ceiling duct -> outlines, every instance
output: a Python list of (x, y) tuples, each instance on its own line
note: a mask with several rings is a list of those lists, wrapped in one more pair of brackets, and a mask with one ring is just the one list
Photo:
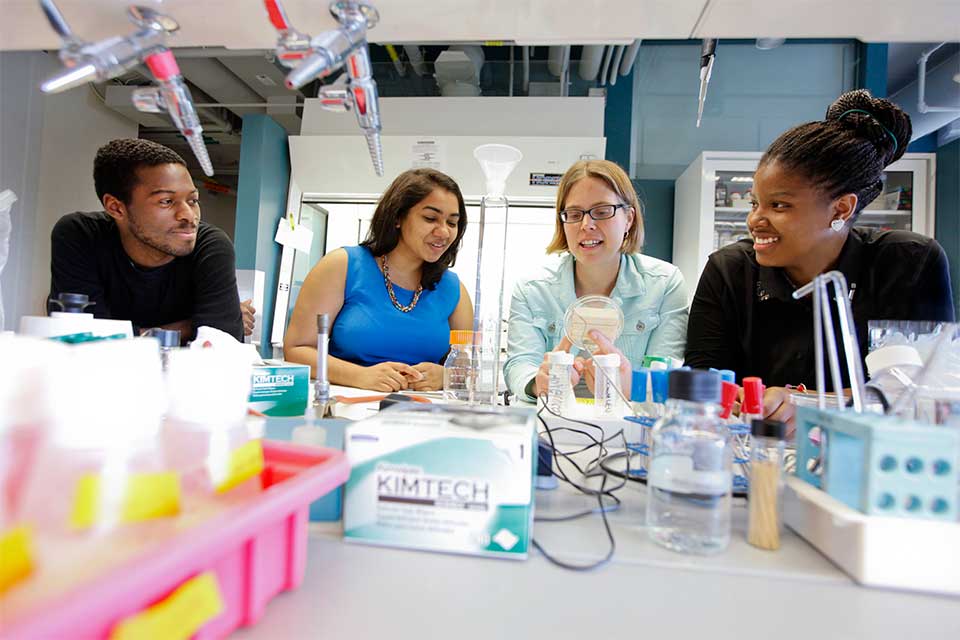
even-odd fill
[(578, 74), (581, 79), (591, 81), (597, 78), (604, 57), (605, 45), (583, 45), (580, 62), (578, 68)]
[[(960, 65), (960, 53), (956, 53), (923, 75), (918, 72), (919, 78), (888, 98), (910, 114), (914, 140), (936, 131), (960, 117), (960, 85), (953, 81), (953, 77)], [(921, 97), (926, 109), (925, 113), (921, 108)], [(921, 77), (923, 77), (923, 91), (921, 96)], [(918, 68), (924, 67), (920, 63), (923, 57), (918, 62)], [(938, 110), (932, 110), (934, 104)]]
[(486, 59), (481, 47), (474, 45), (454, 45), (441, 52), (434, 63), (435, 76), (442, 96), (454, 96), (467, 97), (480, 95), (480, 72)]
[[(182, 75), (194, 85), (220, 103), (234, 104), (264, 103), (263, 97), (238, 78), (219, 60), (210, 58), (187, 58), (179, 61), (179, 65)], [(237, 107), (233, 107), (229, 109), (239, 116), (249, 113), (263, 113), (263, 108)]]

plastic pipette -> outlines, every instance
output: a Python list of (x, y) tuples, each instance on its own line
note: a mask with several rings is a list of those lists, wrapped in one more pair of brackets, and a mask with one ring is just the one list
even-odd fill
[(145, 62), (157, 81), (159, 86), (155, 89), (158, 99), (158, 105), (167, 111), (176, 127), (186, 139), (205, 174), (209, 176), (213, 176), (213, 167), (202, 137), (202, 128), (189, 91), (180, 73), (179, 68), (171, 51), (166, 49), (161, 52), (146, 57)]

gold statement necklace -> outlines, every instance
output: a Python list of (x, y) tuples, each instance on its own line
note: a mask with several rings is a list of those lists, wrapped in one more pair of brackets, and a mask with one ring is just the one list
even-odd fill
[(392, 303), (398, 310), (404, 313), (408, 313), (414, 309), (418, 302), (423, 289), (422, 284), (418, 284), (412, 300), (410, 304), (406, 306), (400, 304), (396, 298), (392, 283), (389, 277), (389, 270), (385, 254), (381, 258), (381, 264), (386, 288)]

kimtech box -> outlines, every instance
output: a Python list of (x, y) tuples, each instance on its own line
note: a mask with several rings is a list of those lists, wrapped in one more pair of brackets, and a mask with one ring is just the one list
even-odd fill
[(344, 511), (344, 534), (346, 541), (437, 551), (519, 559), (526, 559), (532, 534), (534, 492), (533, 488), (537, 451), (533, 409), (499, 409), (402, 403), (347, 428), (345, 447), (352, 471), (345, 488)]
[(301, 416), (305, 414), (307, 406), (310, 401), (310, 366), (282, 363), (278, 364), (268, 363), (269, 364), (253, 366), (252, 381), (249, 402), (249, 407), (270, 416)]

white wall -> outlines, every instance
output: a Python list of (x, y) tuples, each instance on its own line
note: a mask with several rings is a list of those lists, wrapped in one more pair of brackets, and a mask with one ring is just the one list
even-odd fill
[(5, 314), (4, 329), (14, 329), (16, 320), (31, 301), (29, 275), (30, 270), (29, 257), (33, 249), (37, 223), (33, 213), (36, 209), (37, 181), (40, 163), (39, 139), (42, 116), (41, 94), (37, 89), (25, 91), (24, 87), (36, 87), (47, 61), (44, 53), (0, 53), (0, 190), (12, 189), (19, 198), (11, 210), (12, 227), (9, 259), (0, 277), (0, 287)]
[[(513, 97), (418, 97), (380, 98), (379, 105), (383, 134), (391, 136), (589, 137), (603, 138), (605, 97), (533, 97), (517, 96)], [(360, 134), (355, 115), (351, 112), (337, 113), (324, 110), (319, 99), (312, 98), (305, 101), (300, 136)]]
[[(67, 212), (101, 209), (93, 187), (92, 174), (93, 161), (97, 148), (114, 138), (137, 137), (138, 125), (103, 105), (89, 87), (85, 86), (58, 95), (43, 96), (36, 87), (39, 81), (60, 66), (56, 56), (42, 53), (1, 53), (3, 108), (0, 112), (0, 146), (3, 150), (4, 175), (0, 179), (0, 183), (7, 182), (7, 166), (12, 167), (9, 180), (23, 191), (16, 216), (13, 243), (17, 245), (3, 279), (7, 329), (18, 327), (20, 314), (44, 313), (44, 303), (50, 286), (50, 231), (57, 220)], [(8, 296), (7, 285), (15, 277), (16, 282)], [(7, 109), (8, 102), (16, 108)], [(12, 147), (8, 150), (8, 136)]]

